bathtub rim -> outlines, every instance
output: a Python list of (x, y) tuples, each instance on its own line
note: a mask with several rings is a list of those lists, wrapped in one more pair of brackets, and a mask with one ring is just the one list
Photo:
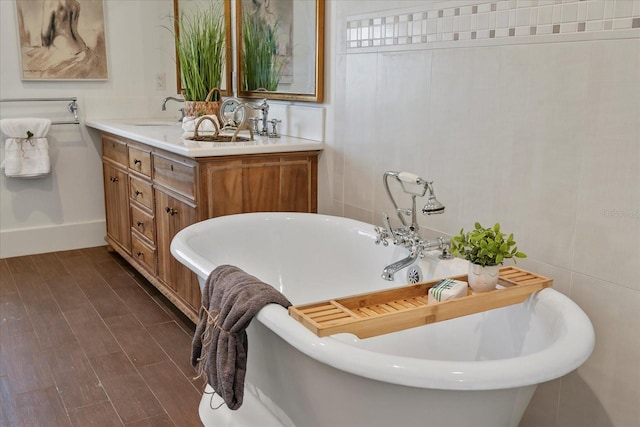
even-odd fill
[[(487, 390), (513, 388), (537, 384), (558, 378), (572, 371), (584, 363), (592, 353), (595, 343), (595, 336), (591, 322), (584, 312), (569, 298), (550, 287), (531, 295), (525, 304), (544, 304), (549, 306), (562, 322), (562, 331), (552, 344), (544, 349), (524, 356), (481, 361), (454, 361), (423, 359), (379, 353), (349, 345), (331, 337), (319, 338), (290, 316), (287, 310), (278, 305), (272, 304), (263, 308), (256, 317), (262, 323), (299, 351), (321, 362), (348, 373), (380, 381), (413, 387), (448, 390)], [(240, 221), (250, 216), (266, 219), (308, 216), (314, 216), (316, 220), (334, 221), (341, 224), (373, 229), (372, 225), (352, 219), (320, 214), (298, 213), (246, 213), (215, 218), (196, 223), (178, 232), (171, 243), (171, 254), (204, 281), (217, 265), (195, 252), (188, 247), (189, 237), (201, 234), (213, 222), (231, 222)]]

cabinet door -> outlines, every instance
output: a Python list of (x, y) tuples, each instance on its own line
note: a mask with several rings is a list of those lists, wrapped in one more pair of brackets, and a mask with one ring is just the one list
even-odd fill
[(170, 247), (171, 241), (177, 232), (197, 221), (197, 213), (195, 207), (181, 201), (161, 191), (156, 190), (155, 194), (156, 210), (156, 230), (158, 261), (158, 277), (166, 284), (186, 303), (198, 312), (200, 304), (200, 291), (196, 275), (176, 260), (170, 253)]
[(130, 223), (128, 186), (128, 177), (127, 173), (105, 162), (103, 165), (103, 171), (105, 198), (107, 235), (113, 240), (119, 244), (130, 254), (131, 248)]
[(317, 212), (317, 156), (301, 156), (299, 157), (291, 156), (283, 158), (280, 173), (281, 187), (279, 195), (279, 210), (283, 211), (304, 212)]
[(280, 193), (281, 189), (280, 170), (281, 162), (277, 159), (251, 159), (243, 161), (243, 212), (272, 212), (281, 211), (280, 206)]

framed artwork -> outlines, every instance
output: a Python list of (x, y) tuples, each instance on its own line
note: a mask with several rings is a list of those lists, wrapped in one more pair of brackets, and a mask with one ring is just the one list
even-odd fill
[(22, 75), (22, 80), (107, 80), (108, 74), (105, 40), (104, 5), (102, 0), (16, 0)]

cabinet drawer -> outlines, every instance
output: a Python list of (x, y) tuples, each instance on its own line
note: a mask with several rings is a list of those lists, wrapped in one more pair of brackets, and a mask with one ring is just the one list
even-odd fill
[(155, 232), (154, 217), (146, 212), (133, 205), (131, 207), (131, 228), (134, 229), (146, 237), (150, 241), (155, 243)]
[(153, 193), (151, 184), (142, 180), (130, 176), (130, 195), (131, 199), (150, 209), (154, 208), (153, 207), (153, 201), (152, 197)]
[(145, 243), (134, 233), (132, 233), (132, 254), (133, 258), (139, 262), (146, 270), (155, 275), (156, 273), (156, 250)]
[(136, 148), (130, 146), (128, 153), (128, 164), (130, 169), (138, 172), (146, 176), (150, 177), (151, 171), (151, 156), (150, 152), (143, 151)]
[(102, 139), (103, 151), (103, 157), (113, 161), (124, 166), (126, 166), (128, 162), (127, 151), (127, 147), (126, 143), (108, 135), (104, 135)]
[(169, 158), (154, 154), (153, 164), (154, 176), (153, 174), (154, 181), (181, 194), (191, 198), (195, 198), (196, 172), (196, 165), (182, 162)]

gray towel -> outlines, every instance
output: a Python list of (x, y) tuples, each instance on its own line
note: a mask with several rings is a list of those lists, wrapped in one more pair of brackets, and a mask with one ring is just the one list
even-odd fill
[(203, 292), (198, 324), (193, 338), (191, 362), (199, 375), (205, 377), (216, 393), (222, 397), (229, 408), (234, 410), (242, 406), (247, 358), (248, 343), (245, 329), (261, 308), (270, 303), (277, 303), (286, 308), (291, 305), (287, 298), (274, 288), (234, 266), (223, 265), (216, 268), (207, 278)]

